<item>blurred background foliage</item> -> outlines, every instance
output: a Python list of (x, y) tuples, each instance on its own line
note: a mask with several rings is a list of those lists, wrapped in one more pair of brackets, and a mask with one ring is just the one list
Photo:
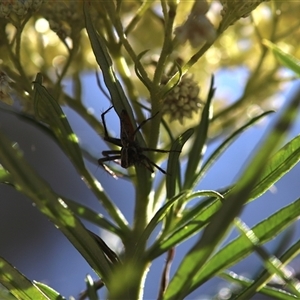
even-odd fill
[[(239, 1), (245, 6), (249, 5), (248, 12), (242, 11), (235, 22), (230, 9), (231, 1), (209, 1), (210, 6), (207, 16), (217, 30), (217, 38), (188, 72), (193, 74), (193, 80), (200, 85), (200, 98), (204, 98), (211, 75), (222, 68), (229, 69), (244, 68), (247, 75), (244, 91), (239, 99), (231, 99), (230, 95), (219, 96), (214, 102), (214, 119), (209, 132), (212, 137), (220, 134), (228, 128), (236, 127), (245, 122), (245, 119), (267, 108), (276, 108), (277, 104), (274, 100), (274, 94), (278, 93), (287, 81), (294, 79), (292, 74), (284, 72), (272, 55), (262, 43), (263, 39), (268, 39), (295, 56), (300, 57), (298, 43), (300, 34), (298, 13), (300, 4), (296, 1), (267, 1), (258, 5), (260, 1)], [(94, 72), (97, 67), (84, 26), (81, 1), (23, 1), (22, 11), (20, 1), (1, 1), (0, 36), (0, 68), (12, 80), (9, 84), (11, 88), (8, 93), (2, 93), (2, 101), (13, 106), (15, 101), (20, 101), (24, 112), (32, 115), (32, 104), (29, 96), (32, 92), (31, 84), (37, 72), (42, 72), (46, 79), (44, 83), (60, 100), (61, 104), (72, 105), (64, 96), (62, 80), (66, 77), (74, 79), (74, 97), (81, 102), (81, 87), (80, 74), (90, 71)], [(145, 51), (141, 61), (151, 79), (164, 39), (164, 23), (160, 1), (115, 1), (129, 42), (136, 56)], [(110, 21), (104, 4), (100, 1), (93, 4), (95, 8), (94, 13), (95, 26), (102, 29), (107, 39), (107, 45), (114, 59), (115, 67), (132, 101), (149, 97), (145, 87), (135, 74), (133, 62), (119, 41), (114, 26)], [(168, 61), (178, 61), (183, 66), (193, 55), (198, 53), (200, 47), (194, 48), (188, 42), (183, 45), (176, 42)], [(180, 1), (176, 11), (174, 27), (181, 25), (185, 20), (193, 5), (193, 1)], [(184, 122), (187, 127), (193, 121), (191, 119)], [(228, 25), (227, 19), (235, 24)], [(15, 2), (20, 5), (15, 7)]]

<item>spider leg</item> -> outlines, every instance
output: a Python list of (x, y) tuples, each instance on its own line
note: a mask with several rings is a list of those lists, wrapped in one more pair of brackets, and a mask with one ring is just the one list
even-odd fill
[(105, 140), (107, 138), (109, 138), (108, 132), (105, 119), (105, 114), (106, 114), (114, 107), (112, 106), (110, 107), (105, 111), (101, 114), (102, 123), (103, 123), (105, 138), (104, 136)]
[(122, 157), (121, 156), (121, 151), (119, 150), (105, 150), (107, 151), (102, 151), (102, 155), (106, 157), (104, 158), (98, 159), (100, 160), (108, 158), (113, 157), (109, 155), (118, 154), (118, 158)]
[[(111, 154), (117, 154), (115, 153), (111, 153), (115, 151), (103, 151), (102, 153), (105, 157), (98, 159), (98, 163), (102, 168), (103, 166), (104, 170), (116, 179), (118, 179), (117, 178), (116, 174), (103, 162), (111, 161), (115, 161), (114, 160), (122, 158), (120, 154), (112, 156), (108, 156)], [(120, 153), (120, 150), (119, 152), (116, 153)]]
[(176, 152), (181, 153), (181, 150), (168, 150), (160, 149), (150, 148), (144, 147), (140, 147), (141, 150), (146, 151), (150, 151), (163, 153)]
[[(105, 157), (98, 159), (98, 164), (102, 166), (104, 166), (104, 162), (110, 161), (114, 161), (118, 159), (121, 159), (121, 155), (119, 155), (121, 154), (112, 156), (106, 155)], [(111, 152), (110, 154), (112, 154)]]
[[(141, 162), (149, 171), (154, 172), (153, 167), (152, 169), (150, 165), (151, 165), (155, 167), (164, 174), (167, 174), (167, 172), (161, 168), (147, 157), (146, 155), (142, 154), (140, 154), (140, 156), (142, 159), (147, 161), (148, 165), (147, 165), (141, 161)], [(165, 150), (161, 149), (147, 148), (141, 147), (140, 150), (145, 151), (151, 151), (163, 153), (176, 152), (182, 153), (181, 152), (180, 150)]]
[[(152, 167), (151, 169), (151, 165), (155, 167), (164, 174), (167, 174), (165, 170), (164, 170), (152, 161), (146, 156), (143, 154), (140, 155), (141, 160), (140, 163), (142, 163), (152, 174), (154, 171)], [(148, 164), (145, 163), (146, 160)]]
[(104, 136), (104, 140), (108, 142), (117, 146), (122, 147), (121, 139), (117, 138), (113, 138), (108, 136)]
[(114, 107), (112, 106), (105, 111), (101, 114), (101, 117), (104, 129), (104, 140), (117, 146), (122, 147), (121, 139), (117, 138), (110, 137), (108, 133), (107, 126), (106, 127), (105, 115)]
[(142, 127), (143, 125), (144, 127), (145, 123), (154, 118), (159, 112), (156, 112), (154, 115), (142, 121), (137, 127), (134, 131), (133, 134), (134, 137), (136, 133), (136, 132), (140, 130)]
[(100, 77), (98, 72), (96, 70), (95, 72), (97, 84), (99, 88), (106, 98), (110, 101), (110, 97), (106, 90), (104, 88), (102, 84), (101, 83)]

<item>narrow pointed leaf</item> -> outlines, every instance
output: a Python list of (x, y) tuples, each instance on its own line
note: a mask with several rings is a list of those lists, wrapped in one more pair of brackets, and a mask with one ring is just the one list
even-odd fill
[[(256, 292), (261, 290), (261, 287), (267, 285), (270, 280), (272, 276), (269, 272), (265, 270), (258, 277), (248, 286), (240, 293), (240, 294), (242, 298), (244, 294), (246, 296), (245, 297), (250, 299), (250, 298), (254, 296)], [(283, 255), (281, 255), (280, 260), (284, 265), (286, 265), (299, 255), (300, 251), (300, 242), (299, 240), (287, 249)]]
[(120, 230), (117, 226), (113, 224), (109, 221), (101, 214), (94, 211), (90, 208), (82, 204), (80, 204), (76, 202), (69, 199), (63, 199), (63, 200), (74, 213), (81, 218), (86, 220), (92, 223), (117, 235), (121, 238), (124, 237), (124, 232)]
[(84, 6), (84, 12), (86, 29), (91, 43), (92, 48), (98, 64), (101, 69), (103, 73), (105, 84), (110, 94), (113, 105), (119, 116), (120, 116), (123, 109), (130, 113), (133, 120), (132, 112), (127, 98), (120, 83), (115, 74), (112, 61), (107, 49), (106, 43), (103, 37), (95, 30), (94, 25), (89, 13), (89, 5), (88, 1), (84, 1), (83, 8)]
[[(176, 192), (176, 181), (180, 179), (177, 178), (180, 176), (179, 169), (179, 160), (180, 152), (170, 152), (168, 161), (167, 172), (166, 181), (167, 195), (167, 199), (171, 199), (175, 194)], [(181, 135), (176, 139), (172, 145), (171, 151), (172, 150), (181, 151), (184, 145), (194, 132), (194, 129), (189, 129)]]
[(178, 222), (172, 229), (172, 231), (168, 232), (164, 236), (162, 240), (158, 240), (148, 251), (147, 258), (148, 256), (152, 260), (159, 256), (173, 247), (177, 245), (191, 237), (200, 231), (204, 227), (206, 226), (209, 220), (216, 211), (220, 208), (221, 204), (220, 200), (215, 200), (215, 198), (222, 198), (222, 195), (213, 191), (201, 191), (190, 194), (187, 201), (199, 197), (203, 197), (207, 196), (209, 198), (201, 202), (190, 210), (184, 210), (182, 218)]
[[(270, 254), (265, 250), (263, 246), (259, 245), (260, 241), (253, 231), (242, 221), (238, 218), (235, 219), (235, 224), (242, 236), (250, 242), (253, 246), (255, 252), (263, 261), (265, 267), (270, 275), (276, 275), (284, 281), (287, 288), (296, 295), (300, 298), (300, 292), (296, 286), (300, 286), (299, 281), (294, 278), (290, 276), (286, 275), (285, 271), (282, 269), (284, 266), (282, 262), (275, 256)], [(250, 288), (244, 293), (242, 293), (242, 298), (249, 299), (255, 294), (256, 290)]]
[(168, 287), (165, 295), (165, 299), (182, 299), (190, 293), (194, 278), (199, 271), (199, 267), (205, 264), (225, 236), (231, 226), (232, 226), (234, 218), (238, 216), (241, 211), (257, 181), (265, 167), (265, 163), (270, 157), (274, 151), (281, 143), (286, 133), (289, 129), (297, 114), (299, 103), (299, 95), (295, 94), (288, 106), (275, 125), (272, 131), (265, 140), (242, 174), (236, 186), (226, 197), (222, 205), (222, 209), (218, 210), (211, 220), (207, 227), (204, 229), (203, 234), (199, 240), (186, 256), (183, 260)]
[(42, 79), (39, 73), (34, 84), (35, 88), (35, 95), (34, 99), (35, 107), (35, 112), (37, 116), (48, 124), (59, 142), (62, 148), (69, 157), (85, 181), (93, 191), (116, 222), (123, 229), (128, 231), (127, 222), (125, 218), (120, 211), (112, 202), (105, 193), (99, 182), (89, 173), (85, 167), (81, 152), (76, 135), (73, 132), (63, 111), (57, 102), (42, 85)]
[(283, 147), (274, 155), (270, 159), (266, 164), (266, 167), (260, 177), (258, 182), (250, 194), (249, 200), (255, 199), (264, 193), (282, 177), (289, 171), (299, 162), (300, 158), (300, 136), (296, 136), (293, 140), (289, 142)]
[(62, 296), (56, 291), (54, 289), (43, 283), (34, 281), (34, 284), (50, 299), (61, 300), (65, 300), (66, 298)]
[[(93, 22), (89, 13), (89, 5), (88, 1), (84, 1), (83, 5), (84, 9), (85, 22), (86, 28), (96, 60), (103, 73), (105, 84), (110, 94), (112, 103), (116, 112), (120, 118), (124, 108), (129, 115), (131, 120), (134, 121), (134, 115), (132, 109), (123, 89), (121, 84), (116, 75), (113, 68), (113, 64), (107, 48), (105, 39), (97, 32), (94, 26)], [(140, 144), (146, 146), (145, 141), (141, 133), (138, 130), (136, 134), (138, 140)], [(136, 127), (135, 121), (132, 123), (135, 129)]]
[(194, 135), (195, 140), (192, 148), (189, 154), (188, 158), (188, 162), (185, 174), (184, 185), (184, 189), (191, 189), (195, 183), (196, 175), (199, 171), (201, 162), (203, 157), (208, 130), (209, 124), (211, 117), (211, 104), (215, 89), (213, 88), (214, 82), (214, 77), (211, 78), (211, 84), (206, 103), (203, 110), (199, 124), (195, 129), (195, 137)]
[[(253, 245), (247, 241), (247, 240), (244, 236), (240, 236), (231, 242), (219, 251), (212, 257), (211, 257), (201, 269), (199, 265), (199, 272), (193, 279), (190, 291), (191, 292), (200, 286), (205, 282), (223, 270), (226, 269), (240, 261), (247, 256), (253, 253)], [(300, 198), (291, 204), (281, 209), (266, 219), (254, 226), (252, 230), (259, 240), (259, 245), (262, 245), (273, 239), (293, 222), (297, 219), (300, 213)]]
[(269, 41), (265, 39), (263, 42), (268, 48), (272, 50), (275, 56), (280, 62), (282, 64), (288, 68), (293, 71), (299, 76), (300, 76), (300, 60), (299, 60), (295, 57), (283, 51), (276, 45)]
[(238, 136), (257, 122), (263, 118), (271, 113), (274, 113), (274, 111), (267, 111), (258, 116), (255, 117), (248, 122), (229, 136), (211, 155), (203, 165), (197, 177), (196, 181), (198, 182), (202, 176), (204, 176), (209, 168), (210, 168), (221, 154), (235, 141)]
[(60, 196), (54, 193), (49, 185), (41, 178), (37, 174), (27, 163), (24, 159), (20, 150), (12, 146), (12, 144), (0, 131), (0, 141), (1, 145), (0, 150), (0, 162), (3, 166), (12, 176), (16, 189), (31, 199), (36, 205), (40, 211), (44, 214), (61, 230), (99, 275), (105, 278), (111, 273), (111, 266), (95, 241), (80, 222), (68, 208), (67, 205)]
[(17, 299), (26, 300), (30, 300), (34, 299), (41, 300), (51, 300), (57, 298), (51, 298), (47, 296), (43, 292), (34, 282), (32, 282), (21, 273), (4, 259), (5, 258), (0, 257), (0, 283), (8, 289)]
[(180, 193), (171, 199), (162, 206), (157, 212), (151, 220), (143, 232), (143, 233), (136, 247), (137, 249), (137, 253), (136, 255), (138, 256), (140, 248), (141, 250), (142, 248), (138, 246), (140, 245), (138, 244), (144, 245), (149, 238), (151, 234), (159, 223), (160, 223), (171, 208), (174, 204), (177, 201), (184, 196), (184, 193)]
[(84, 168), (84, 164), (82, 156), (77, 137), (71, 128), (65, 115), (57, 101), (56, 101), (42, 84), (42, 78), (41, 74), (37, 74), (36, 79), (34, 83), (34, 100), (35, 114), (37, 118), (49, 125), (52, 131), (55, 135), (62, 148), (69, 157), (74, 164), (79, 168)]
[[(274, 299), (281, 300), (292, 300), (299, 299), (297, 296), (284, 290), (273, 287), (268, 286), (264, 286), (259, 292)], [(248, 287), (252, 285), (254, 281), (243, 276), (237, 274), (231, 271), (229, 272), (224, 271), (224, 272), (219, 275), (222, 278), (236, 284), (244, 287)]]

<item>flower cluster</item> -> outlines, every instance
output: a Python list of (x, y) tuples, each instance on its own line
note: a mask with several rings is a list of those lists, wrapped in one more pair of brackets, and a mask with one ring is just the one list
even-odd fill
[(3, 0), (1, 1), (0, 2), (0, 18), (6, 18), (12, 13), (14, 13), (21, 17), (25, 16), (28, 12), (29, 10), (34, 11), (38, 10), (43, 2), (45, 1), (43, 0)]
[(246, 17), (261, 3), (270, 0), (220, 0), (221, 3), (223, 7), (221, 13), (222, 18), (223, 18), (220, 25), (221, 31), (224, 31), (227, 27), (231, 25), (241, 18), (245, 18)]
[(42, 8), (41, 13), (48, 21), (51, 29), (58, 35), (60, 39), (65, 40), (66, 37), (70, 37), (74, 35), (74, 33), (79, 34), (80, 30), (84, 27), (84, 22), (80, 13), (81, 7), (80, 2), (76, 1), (70, 1), (66, 2), (62, 1), (56, 1), (54, 6), (52, 1), (48, 1)]
[(194, 48), (198, 47), (206, 41), (211, 42), (215, 39), (216, 35), (215, 29), (212, 24), (206, 16), (205, 14), (207, 13), (209, 7), (206, 1), (196, 1), (192, 9), (190, 14), (187, 19), (182, 25), (177, 27), (174, 32), (176, 39), (180, 44), (184, 44), (188, 39), (191, 45)]
[(164, 100), (163, 105), (162, 112), (170, 115), (170, 121), (178, 120), (182, 125), (185, 118), (190, 118), (194, 112), (198, 112), (201, 106), (203, 106), (203, 102), (199, 97), (200, 87), (199, 89), (198, 83), (194, 81), (192, 77), (184, 74), (181, 80), (176, 87), (172, 89)]

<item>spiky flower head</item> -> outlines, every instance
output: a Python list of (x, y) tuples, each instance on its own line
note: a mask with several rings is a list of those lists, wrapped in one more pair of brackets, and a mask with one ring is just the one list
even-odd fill
[(162, 109), (163, 113), (170, 115), (170, 121), (178, 120), (183, 125), (184, 119), (188, 119), (192, 117), (193, 113), (198, 112), (203, 105), (203, 101), (199, 97), (200, 88), (197, 83), (194, 81), (192, 76), (184, 74), (181, 79), (177, 86), (172, 89), (164, 100)]
[(44, 0), (4, 0), (0, 1), (0, 18), (6, 18), (10, 16), (13, 13), (20, 17), (24, 17), (29, 11), (35, 11), (39, 9)]
[(59, 37), (61, 40), (65, 40), (68, 37), (74, 38), (74, 35), (79, 35), (80, 31), (84, 26), (84, 22), (80, 13), (81, 9), (80, 2), (76, 1), (49, 1), (42, 6), (41, 13), (44, 18), (48, 20), (50, 27)]

